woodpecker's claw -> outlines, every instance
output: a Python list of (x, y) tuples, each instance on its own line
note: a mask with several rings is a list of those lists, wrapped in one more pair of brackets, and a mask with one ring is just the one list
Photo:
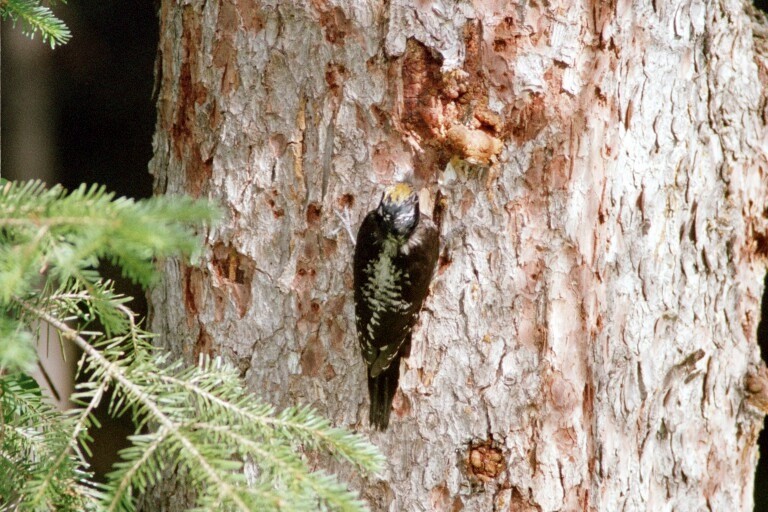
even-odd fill
[[(342, 226), (348, 234), (353, 245), (356, 245), (356, 240), (352, 228), (352, 224), (351, 213), (349, 209), (345, 206), (341, 211), (334, 209), (335, 215), (341, 220)], [(337, 228), (336, 233), (339, 232)]]

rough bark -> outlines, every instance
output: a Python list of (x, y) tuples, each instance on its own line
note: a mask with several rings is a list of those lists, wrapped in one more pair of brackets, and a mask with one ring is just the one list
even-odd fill
[[(200, 353), (220, 354), (237, 363), (254, 392), (277, 405), (309, 403), (340, 425), (369, 434), (390, 461), (381, 478), (351, 480), (375, 510), (692, 510), (750, 510), (761, 415), (745, 404), (745, 377), (760, 362), (755, 337), (766, 255), (765, 64), (752, 28), (764, 30), (739, 0), (491, 2), (260, 1), (224, 0), (161, 3), (159, 114), (152, 167), (158, 193), (189, 193), (219, 200), (229, 212), (227, 222), (207, 234), (208, 252), (197, 268), (165, 261), (163, 282), (153, 293), (154, 327), (168, 348), (193, 360)], [(409, 174), (422, 189), (425, 209), (440, 214), (443, 247), (437, 276), (401, 376), (390, 429), (380, 434), (368, 429), (365, 372), (355, 339), (351, 288), (351, 244), (337, 213), (349, 211), (355, 227), (377, 200), (382, 184)]]

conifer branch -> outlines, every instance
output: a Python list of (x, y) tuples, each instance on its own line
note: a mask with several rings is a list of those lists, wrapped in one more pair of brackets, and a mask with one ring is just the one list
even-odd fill
[(107, 388), (107, 381), (103, 381), (92, 395), (90, 401), (87, 406), (83, 409), (76, 411), (78, 418), (69, 434), (69, 441), (63, 446), (58, 455), (45, 473), (36, 493), (28, 501), (29, 508), (34, 510), (44, 505), (46, 489), (47, 490), (71, 452), (75, 452), (80, 460), (84, 461), (85, 459), (80, 452), (78, 442), (82, 440), (83, 434), (91, 424), (91, 416), (102, 398)]
[(41, 33), (42, 41), (49, 43), (51, 48), (69, 42), (71, 34), (67, 26), (52, 13), (51, 9), (41, 4), (40, 0), (1, 0), (0, 5), (0, 15), (3, 19), (10, 18), (15, 25), (17, 21), (21, 21), (23, 33), (32, 39), (37, 32)]
[(139, 386), (126, 376), (125, 372), (120, 365), (108, 360), (76, 331), (53, 316), (23, 301), (18, 301), (19, 305), (24, 309), (50, 324), (60, 331), (62, 337), (74, 342), (101, 371), (106, 381), (114, 380), (121, 390), (131, 398), (146, 408), (152, 419), (160, 424), (161, 430), (166, 430), (169, 436), (174, 437), (203, 470), (211, 481), (217, 488), (222, 497), (227, 498), (237, 505), (242, 512), (250, 512), (249, 508), (232, 486), (222, 478), (220, 474), (210, 465), (208, 460), (200, 453), (195, 443), (181, 433), (177, 425), (164, 413), (159, 405)]
[[(133, 498), (154, 486), (167, 471), (180, 472), (200, 508), (220, 510), (278, 510), (315, 511), (320, 503), (324, 509), (360, 511), (366, 508), (334, 475), (310, 470), (305, 454), (323, 450), (368, 472), (377, 472), (384, 460), (374, 446), (359, 436), (334, 427), (306, 407), (289, 408), (279, 414), (247, 391), (236, 369), (222, 360), (202, 360), (199, 366), (188, 368), (151, 345), (152, 334), (145, 331), (126, 303), (131, 299), (115, 293), (112, 282), (103, 280), (96, 269), (101, 258), (121, 264), (126, 274), (144, 286), (154, 279), (154, 258), (195, 251), (196, 243), (190, 226), (217, 217), (209, 206), (182, 198), (136, 202), (115, 198), (101, 187), (82, 187), (69, 194), (59, 187), (45, 189), (40, 183), (0, 184), (0, 435), (0, 471), (9, 477), (0, 480), (0, 507), (67, 510), (133, 510)], [(72, 342), (84, 352), (78, 366), (87, 377), (73, 397), (83, 408), (65, 415), (44, 404), (39, 386), (26, 374), (35, 356), (31, 348), (35, 322), (48, 322), (65, 342)], [(131, 413), (137, 431), (104, 485), (95, 488), (85, 460), (91, 430), (98, 426), (92, 413), (109, 387), (112, 391), (109, 414)]]

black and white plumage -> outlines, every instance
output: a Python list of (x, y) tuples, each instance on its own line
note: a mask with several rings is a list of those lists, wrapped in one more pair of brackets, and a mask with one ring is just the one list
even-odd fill
[(405, 183), (397, 183), (384, 190), (379, 206), (367, 214), (358, 232), (354, 258), (354, 284), (357, 332), (363, 357), (368, 367), (368, 384), (370, 399), (370, 423), (381, 431), (387, 428), (393, 399), (397, 389), (400, 358), (410, 350), (411, 334), (426, 296), (438, 258), (439, 246), (438, 230), (432, 220), (419, 212), (418, 197), (412, 187)]

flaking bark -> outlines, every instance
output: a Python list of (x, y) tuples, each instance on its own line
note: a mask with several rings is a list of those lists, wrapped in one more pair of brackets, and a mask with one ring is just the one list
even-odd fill
[[(227, 222), (206, 234), (207, 252), (197, 268), (165, 261), (163, 283), (153, 292), (154, 322), (165, 346), (193, 361), (200, 352), (222, 355), (238, 364), (253, 391), (279, 406), (312, 404), (338, 425), (369, 433), (390, 461), (381, 479), (362, 480), (342, 469), (375, 510), (597, 510), (750, 510), (762, 414), (745, 402), (745, 377), (760, 361), (755, 338), (766, 256), (765, 66), (764, 22), (738, 0), (489, 2), (273, 2), (229, 1), (162, 2), (158, 120), (152, 169), (158, 193), (187, 193), (214, 198), (229, 211)], [(400, 376), (400, 387), (387, 433), (369, 431), (365, 371), (355, 338), (351, 285), (352, 246), (337, 213), (349, 212), (355, 228), (377, 201), (383, 184), (401, 178), (410, 168), (430, 211), (439, 213), (443, 247), (438, 272)]]

